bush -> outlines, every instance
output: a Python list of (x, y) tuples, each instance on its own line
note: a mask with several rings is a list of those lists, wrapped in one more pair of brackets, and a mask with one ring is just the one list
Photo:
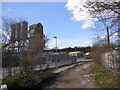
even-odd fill
[(36, 84), (41, 83), (52, 78), (56, 76), (57, 75), (51, 72), (53, 71), (49, 70), (45, 70), (47, 71), (43, 71), (40, 75), (39, 71), (37, 75), (37, 72), (36, 74), (32, 76), (18, 75), (19, 76), (5, 77), (3, 80), (3, 84), (7, 84), (7, 85), (9, 89), (14, 88), (30, 88), (35, 86)]
[(8, 85), (8, 88), (24, 88), (25, 86), (25, 84), (23, 80), (15, 78), (5, 78), (4, 77), (3, 82)]

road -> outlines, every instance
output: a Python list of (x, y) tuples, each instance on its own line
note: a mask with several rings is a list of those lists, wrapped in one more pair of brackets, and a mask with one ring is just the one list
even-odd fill
[[(93, 78), (91, 77), (90, 72), (90, 65), (93, 63), (88, 62), (82, 65), (80, 64), (72, 68), (62, 72), (55, 78), (47, 82), (45, 86), (42, 88), (54, 88), (52, 89), (57, 88), (98, 88), (95, 84), (95, 82)], [(39, 90), (41, 90), (40, 88)]]

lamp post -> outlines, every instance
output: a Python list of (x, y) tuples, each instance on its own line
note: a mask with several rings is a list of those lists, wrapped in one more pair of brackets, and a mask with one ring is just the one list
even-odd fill
[(52, 37), (55, 39), (55, 43), (56, 53), (56, 68), (57, 66), (57, 37), (56, 36)]
[(77, 50), (77, 46), (73, 47), (75, 48), (76, 57), (76, 61), (77, 61), (78, 55), (76, 48)]

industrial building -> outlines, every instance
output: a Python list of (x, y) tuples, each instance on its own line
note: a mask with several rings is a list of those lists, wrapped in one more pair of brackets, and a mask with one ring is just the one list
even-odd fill
[(3, 49), (3, 57), (2, 57), (3, 59), (2, 60), (3, 66), (7, 66), (10, 60), (10, 63), (12, 60), (12, 64), (11, 64), (12, 66), (19, 65), (20, 59), (22, 54), (26, 53), (26, 55), (29, 54), (38, 56), (40, 57), (36, 58), (40, 60), (41, 57), (43, 52), (43, 48), (45, 47), (45, 41), (44, 39), (45, 35), (43, 33), (43, 27), (41, 23), (37, 23), (37, 24), (30, 25), (29, 30), (28, 27), (28, 22), (24, 21), (22, 22), (20, 22), (13, 24), (10, 26), (11, 30), (11, 35), (10, 40), (5, 46)]
[(11, 45), (10, 46), (12, 47), (9, 47), (13, 50), (17, 50), (17, 52), (20, 52), (21, 48), (22, 50), (24, 46), (25, 47), (27, 39), (28, 39), (28, 22), (24, 21), (22, 22), (21, 22), (14, 24), (11, 25), (11, 40), (10, 38)]
[(13, 42), (11, 44), (11, 48), (14, 49), (16, 49), (19, 53), (21, 49), (29, 47), (30, 50), (31, 48), (32, 52), (34, 48), (34, 50), (38, 50), (38, 51), (44, 48), (45, 46), (44, 40), (43, 27), (41, 23), (30, 25), (29, 30), (28, 29), (28, 22), (24, 21), (25, 22), (21, 22), (14, 24), (11, 25), (11, 40), (9, 41)]
[(32, 51), (36, 50), (34, 51), (41, 51), (45, 46), (44, 36), (43, 31), (43, 27), (41, 23), (37, 23), (39, 24), (34, 24), (30, 26), (29, 35), (29, 47)]

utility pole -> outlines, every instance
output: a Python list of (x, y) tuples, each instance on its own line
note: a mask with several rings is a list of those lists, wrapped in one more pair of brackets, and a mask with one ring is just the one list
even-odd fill
[[(118, 51), (118, 60), (119, 60), (120, 56), (120, 28), (119, 26), (118, 29), (118, 48), (117, 53)], [(118, 66), (118, 86), (119, 90), (120, 90), (120, 61), (119, 61), (117, 61), (118, 65), (117, 68)], [(118, 23), (118, 26), (120, 25), (120, 23)]]
[(107, 39), (108, 49), (109, 49), (110, 44), (110, 40), (109, 29), (107, 25)]
[[(106, 27), (107, 31), (107, 52), (109, 52), (110, 48), (110, 39), (109, 34), (109, 30), (108, 26)], [(109, 64), (110, 64), (109, 55), (108, 57), (108, 68), (110, 67)]]

